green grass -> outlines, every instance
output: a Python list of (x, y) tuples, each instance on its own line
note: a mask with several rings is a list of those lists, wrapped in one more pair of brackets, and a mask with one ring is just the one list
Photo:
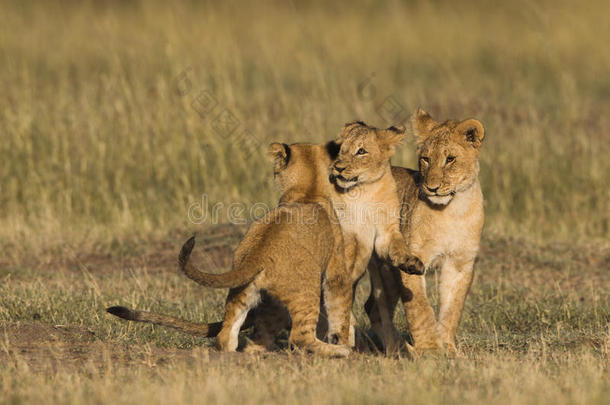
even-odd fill
[[(610, 313), (609, 275), (607, 271), (590, 266), (591, 262), (608, 260), (608, 252), (594, 252), (574, 257), (568, 256), (581, 253), (585, 246), (561, 247), (567, 257), (556, 254), (560, 249), (549, 246), (534, 246), (529, 248), (530, 257), (515, 258), (514, 251), (523, 251), (519, 243), (502, 239), (484, 241), (483, 249), (491, 254), (487, 258), (484, 254), (478, 263), (475, 287), (469, 296), (462, 320), (462, 344), (474, 351), (506, 349), (511, 352), (526, 352), (530, 346), (543, 343), (558, 348), (568, 345), (591, 342), (600, 347), (607, 338)], [(0, 269), (0, 276), (4, 281), (0, 287), (0, 322), (43, 322), (53, 325), (76, 325), (92, 329), (97, 336), (127, 343), (143, 344), (153, 342), (158, 345), (176, 348), (190, 348), (204, 344), (212, 344), (213, 340), (191, 337), (168, 329), (120, 321), (105, 314), (105, 308), (112, 305), (125, 305), (135, 308), (164, 313), (204, 322), (221, 320), (226, 290), (203, 288), (187, 279), (175, 267), (157, 268), (152, 265), (119, 264), (113, 269), (113, 257), (95, 268), (84, 265), (53, 265), (43, 271)], [(368, 295), (368, 282), (364, 282), (359, 290), (355, 306), (362, 328), (368, 328), (362, 305)], [(433, 273), (428, 276), (430, 298), (436, 303), (437, 279)], [(548, 250), (560, 257), (554, 262), (547, 262), (544, 255)], [(399, 328), (406, 329), (403, 315), (399, 313), (396, 320)], [(173, 257), (173, 252), (169, 251), (161, 254)]]
[[(601, 252), (593, 246), (524, 246), (518, 241), (499, 239), (484, 241), (482, 258), (477, 265), (477, 276), (467, 302), (458, 337), (461, 358), (427, 357), (414, 360), (389, 358), (371, 353), (357, 353), (347, 360), (331, 360), (282, 352), (266, 356), (254, 355), (221, 356), (212, 348), (213, 340), (192, 337), (164, 328), (122, 321), (104, 312), (106, 306), (118, 304), (167, 313), (197, 321), (215, 321), (222, 316), (225, 291), (200, 288), (173, 269), (161, 269), (151, 265), (123, 264), (112, 270), (113, 258), (92, 268), (64, 264), (41, 270), (0, 270), (0, 403), (27, 403), (35, 401), (80, 403), (94, 401), (101, 403), (166, 402), (263, 403), (268, 401), (287, 403), (402, 403), (408, 396), (409, 402), (430, 404), (454, 402), (513, 404), (530, 403), (567, 404), (578, 403), (603, 404), (610, 393), (608, 360), (610, 340), (610, 281), (608, 273), (590, 264), (608, 260), (608, 252)], [(365, 281), (358, 291), (356, 306), (361, 331), (368, 328), (361, 310), (368, 286)], [(435, 274), (429, 276), (430, 296), (436, 306)], [(399, 313), (396, 319), (399, 330), (405, 332), (404, 317)]]

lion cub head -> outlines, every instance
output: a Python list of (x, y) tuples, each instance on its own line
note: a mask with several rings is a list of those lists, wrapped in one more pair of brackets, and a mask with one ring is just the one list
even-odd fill
[(323, 144), (315, 144), (299, 143), (295, 144), (273, 143), (269, 145), (268, 154), (273, 166), (275, 182), (281, 193), (286, 196), (282, 200), (309, 197), (329, 198), (330, 186), (328, 182), (328, 175), (329, 167), (337, 156), (339, 145), (333, 141)]
[(413, 118), (413, 125), (418, 141), (418, 152), (419, 168), (421, 175), (420, 194), (432, 204), (444, 206), (450, 203), (455, 194), (470, 188), (477, 180), (479, 168), (478, 159), (479, 153), (484, 136), (484, 129), (482, 123), (475, 119), (467, 119), (463, 121), (457, 121), (449, 120), (442, 123), (437, 122), (423, 110), (419, 109)]
[(345, 125), (339, 137), (340, 149), (337, 158), (332, 167), (330, 178), (331, 182), (343, 189), (350, 189), (358, 185), (376, 182), (389, 170), (390, 165), (389, 160), (394, 153), (394, 147), (404, 138), (406, 128), (393, 126), (386, 129), (381, 129), (369, 126), (360, 120)]

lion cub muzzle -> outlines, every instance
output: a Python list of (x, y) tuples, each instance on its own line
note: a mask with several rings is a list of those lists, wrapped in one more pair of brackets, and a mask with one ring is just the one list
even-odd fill
[(443, 194), (436, 192), (435, 193), (429, 192), (426, 186), (423, 186), (420, 194), (431, 203), (438, 206), (445, 206), (449, 204), (452, 200), (455, 195), (455, 191), (450, 192), (445, 194)]
[(334, 184), (342, 188), (347, 189), (355, 186), (358, 182), (358, 176), (348, 177), (342, 174), (345, 168), (336, 164), (332, 166), (332, 171), (329, 177), (329, 181)]

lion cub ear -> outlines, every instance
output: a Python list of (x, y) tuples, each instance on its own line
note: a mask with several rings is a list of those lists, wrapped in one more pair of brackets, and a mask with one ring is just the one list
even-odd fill
[(394, 154), (395, 146), (399, 144), (404, 138), (406, 133), (406, 128), (400, 124), (396, 126), (392, 126), (384, 130), (380, 130), (380, 138), (384, 144), (391, 157)]
[(268, 156), (273, 166), (274, 174), (278, 173), (287, 167), (290, 157), (291, 151), (289, 145), (282, 143), (276, 143), (269, 144), (268, 152)]
[(483, 140), (485, 136), (484, 128), (481, 122), (475, 119), (468, 119), (461, 122), (457, 125), (456, 129), (458, 133), (465, 137), (466, 141), (470, 143), (475, 149), (480, 149)]
[(357, 128), (368, 128), (368, 125), (362, 121), (358, 120), (354, 121), (352, 121), (345, 124), (341, 132), (337, 141), (341, 142), (352, 133), (353, 130)]
[(430, 135), (430, 131), (436, 126), (437, 126), (437, 122), (426, 112), (423, 109), (419, 108), (418, 109), (411, 119), (414, 132), (416, 136), (420, 142), (422, 141)]

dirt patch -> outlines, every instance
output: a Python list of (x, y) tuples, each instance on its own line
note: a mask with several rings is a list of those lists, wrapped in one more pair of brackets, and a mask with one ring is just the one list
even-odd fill
[(92, 330), (83, 327), (58, 325), (54, 326), (40, 323), (18, 323), (16, 324), (5, 324), (0, 326), (0, 335), (7, 344), (14, 345), (29, 345), (45, 343), (62, 343), (73, 344), (85, 342), (90, 342), (95, 340), (95, 336)]
[[(126, 268), (141, 268), (152, 273), (177, 268), (177, 258), (181, 247), (186, 238), (183, 232), (174, 231), (164, 239), (147, 243), (126, 245), (110, 253), (96, 252), (85, 252), (65, 258), (63, 263), (50, 263), (44, 267), (50, 268), (54, 265), (61, 265), (68, 270), (79, 270), (85, 267), (88, 271), (96, 273), (113, 271)], [(246, 227), (229, 224), (207, 228), (204, 234), (197, 234), (197, 249), (195, 253), (212, 272), (216, 270), (228, 269), (231, 264), (233, 250), (245, 233)]]
[[(196, 361), (214, 361), (223, 360), (238, 364), (258, 355), (242, 353), (222, 353), (207, 347), (188, 349), (164, 348), (151, 345), (127, 345), (98, 339), (91, 330), (77, 326), (55, 326), (39, 323), (0, 323), (0, 363), (16, 367), (24, 367), (37, 372), (56, 372), (60, 370), (73, 370), (92, 367), (98, 370), (108, 367), (121, 367), (142, 365), (149, 367)], [(282, 358), (287, 356), (281, 353), (264, 353), (264, 357)]]
[[(258, 353), (246, 353), (242, 352), (224, 353), (209, 347), (199, 347), (191, 349), (164, 348), (151, 345), (130, 345), (109, 341), (104, 341), (96, 336), (92, 330), (78, 326), (51, 325), (40, 323), (0, 323), (0, 364), (28, 369), (35, 372), (52, 373), (64, 370), (68, 371), (94, 369), (101, 370), (119, 367), (145, 366), (153, 368), (159, 366), (169, 366), (195, 362), (221, 361), (236, 365), (247, 365), (258, 359), (286, 362), (296, 365), (316, 363), (316, 356), (284, 350)], [(364, 356), (383, 356), (380, 352), (373, 350), (367, 346), (349, 356), (353, 361)]]

